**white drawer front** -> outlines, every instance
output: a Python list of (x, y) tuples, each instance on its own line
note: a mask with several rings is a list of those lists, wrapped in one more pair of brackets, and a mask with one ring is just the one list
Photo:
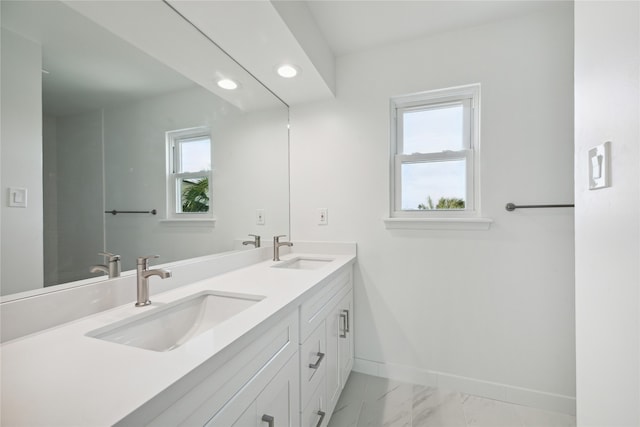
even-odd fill
[(301, 403), (304, 408), (312, 394), (319, 384), (324, 384), (327, 357), (326, 346), (325, 324), (323, 320), (316, 329), (300, 347), (301, 390)]
[(327, 413), (325, 393), (323, 384), (321, 382), (311, 396), (310, 400), (305, 408), (302, 412), (301, 427), (324, 427), (328, 424), (329, 418), (329, 414)]

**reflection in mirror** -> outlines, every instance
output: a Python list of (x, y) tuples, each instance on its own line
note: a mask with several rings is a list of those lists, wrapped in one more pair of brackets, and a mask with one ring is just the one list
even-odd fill
[[(2, 158), (2, 192), (9, 197), (11, 189), (26, 190), (27, 207), (1, 205), (1, 295), (6, 295), (94, 277), (104, 273), (89, 273), (92, 266), (106, 263), (100, 252), (120, 254), (123, 271), (133, 269), (138, 255), (160, 254), (159, 263), (246, 248), (239, 243), (249, 234), (268, 236), (289, 233), (288, 182), (288, 107), (255, 81), (243, 80), (240, 84), (241, 95), (219, 96), (209, 86), (216, 85), (217, 71), (198, 69), (197, 61), (156, 51), (153, 56), (128, 37), (126, 41), (60, 1), (1, 1), (2, 28)], [(165, 30), (184, 44), (180, 49), (202, 45), (203, 37), (165, 4), (158, 2), (132, 2), (161, 8), (173, 27)], [(208, 68), (210, 59), (220, 57), (220, 49), (206, 40), (206, 48), (190, 53)], [(256, 224), (256, 211), (264, 210), (265, 225)], [(210, 75), (210, 85), (188, 74), (187, 69), (197, 76)], [(141, 26), (153, 27), (154, 12)], [(144, 212), (110, 214), (110, 210)], [(241, 79), (252, 79), (244, 70)], [(190, 44), (189, 37), (201, 38)]]

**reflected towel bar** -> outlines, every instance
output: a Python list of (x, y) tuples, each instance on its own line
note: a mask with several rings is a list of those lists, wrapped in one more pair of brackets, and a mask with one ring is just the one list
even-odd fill
[(516, 205), (513, 203), (507, 203), (505, 207), (506, 210), (511, 212), (517, 209), (524, 208), (565, 208), (574, 207), (574, 204), (558, 204), (536, 205)]
[(158, 210), (154, 209), (147, 211), (129, 211), (117, 210), (113, 209), (115, 210), (105, 211), (105, 213), (109, 213), (113, 215), (115, 215), (119, 213), (150, 213), (154, 215), (156, 215)]

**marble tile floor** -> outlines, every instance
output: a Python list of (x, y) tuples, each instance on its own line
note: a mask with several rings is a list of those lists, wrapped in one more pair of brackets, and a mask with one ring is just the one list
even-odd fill
[(445, 392), (436, 388), (404, 383), (398, 381), (352, 372), (336, 406), (328, 427), (555, 427), (576, 426), (576, 417), (565, 414), (541, 410), (484, 398), (457, 392)]

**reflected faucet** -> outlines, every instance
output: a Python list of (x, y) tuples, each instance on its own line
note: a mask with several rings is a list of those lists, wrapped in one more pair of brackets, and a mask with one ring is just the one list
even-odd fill
[(285, 235), (277, 235), (279, 236), (274, 236), (273, 241), (273, 248), (274, 252), (273, 261), (280, 261), (279, 254), (279, 250), (280, 246), (289, 246), (289, 247), (293, 246), (293, 242), (280, 242), (278, 238), (285, 237)]
[(158, 254), (150, 256), (137, 257), (137, 301), (134, 306), (139, 307), (151, 304), (149, 297), (149, 285), (148, 281), (151, 276), (157, 276), (163, 279), (171, 277), (172, 275), (171, 271), (166, 269), (157, 269), (149, 270), (149, 259), (154, 258), (159, 258)]
[(254, 239), (252, 242), (251, 240), (242, 242), (242, 245), (252, 245), (256, 248), (259, 248), (261, 244), (261, 238), (259, 235), (249, 234), (249, 236), (254, 237)]
[(105, 252), (98, 253), (106, 258), (107, 265), (95, 265), (91, 266), (90, 271), (92, 273), (102, 272), (109, 275), (107, 276), (110, 278), (120, 277), (121, 268), (120, 261), (120, 256), (111, 253)]

